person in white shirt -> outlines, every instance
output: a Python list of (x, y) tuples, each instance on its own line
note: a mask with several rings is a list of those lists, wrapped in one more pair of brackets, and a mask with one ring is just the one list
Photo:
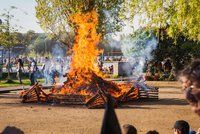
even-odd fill
[(48, 84), (50, 79), (50, 62), (48, 58), (49, 57), (45, 57), (45, 59), (44, 63), (42, 67), (42, 69), (44, 76), (45, 80), (45, 84)]

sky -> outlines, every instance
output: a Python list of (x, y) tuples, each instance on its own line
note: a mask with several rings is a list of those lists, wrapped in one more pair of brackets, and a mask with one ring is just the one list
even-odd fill
[[(0, 14), (3, 13), (3, 9), (10, 9), (10, 6), (14, 6), (18, 8), (19, 9), (15, 9), (11, 10), (11, 15), (12, 13), (15, 17), (14, 22), (17, 26), (21, 26), (23, 28), (18, 29), (20, 33), (21, 32), (24, 33), (28, 31), (29, 30), (33, 30), (38, 33), (42, 33), (43, 31), (38, 23), (38, 21), (35, 16), (35, 8), (36, 4), (35, 0), (0, 0)], [(0, 18), (1, 20), (1, 15)], [(24, 13), (25, 12), (27, 13)]]
[[(35, 16), (36, 12), (35, 11), (35, 7), (37, 3), (36, 4), (35, 0), (0, 0), (0, 15), (3, 11), (3, 9), (5, 9), (9, 10), (11, 6), (14, 6), (18, 8), (19, 9), (11, 10), (11, 15), (12, 13), (15, 17), (15, 20), (10, 24), (16, 25), (21, 27), (23, 28), (18, 28), (19, 32), (25, 33), (29, 30), (33, 30), (38, 33), (40, 33), (44, 32), (41, 28), (38, 22), (38, 21)], [(126, 27), (124, 27), (124, 31), (121, 32), (125, 32), (128, 33), (132, 32), (132, 29), (129, 27), (132, 25), (134, 25), (134, 28), (135, 30), (139, 28), (138, 16), (133, 20), (135, 21), (131, 24), (126, 25)], [(1, 15), (0, 18), (1, 20)], [(27, 13), (24, 13), (25, 12)]]

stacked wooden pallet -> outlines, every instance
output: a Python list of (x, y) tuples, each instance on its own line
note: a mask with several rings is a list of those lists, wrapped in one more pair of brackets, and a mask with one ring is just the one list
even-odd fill
[[(76, 105), (85, 105), (89, 108), (103, 108), (107, 102), (107, 99), (110, 94), (110, 93), (106, 92), (108, 91), (101, 89), (97, 83), (96, 89), (96, 93), (91, 95), (75, 94), (65, 94), (53, 93), (47, 94), (43, 91), (42, 86), (37, 83), (29, 89), (24, 91), (21, 93), (22, 101), (23, 103), (34, 102), (43, 102), (59, 104)], [(110, 97), (113, 99), (114, 105), (116, 108), (118, 102), (126, 102), (135, 100), (139, 99), (140, 100), (157, 100), (159, 91), (158, 88), (155, 88), (151, 87), (147, 90), (141, 89), (143, 88), (138, 88), (133, 86), (118, 98)]]
[(87, 97), (86, 95), (82, 95), (68, 94), (70, 95), (62, 94), (49, 94), (49, 99), (52, 103), (61, 104), (76, 105), (83, 105), (85, 101), (85, 100)]
[(148, 99), (157, 100), (159, 98), (158, 93), (159, 95), (159, 91), (158, 88), (154, 88), (156, 89), (150, 89), (146, 90), (142, 89), (139, 89), (139, 99), (144, 99), (144, 100)]

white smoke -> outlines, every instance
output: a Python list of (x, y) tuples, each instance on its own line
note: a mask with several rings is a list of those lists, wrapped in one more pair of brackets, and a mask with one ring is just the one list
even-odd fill
[[(141, 30), (139, 30), (142, 25), (141, 26), (138, 20), (139, 16), (140, 15), (136, 15), (131, 21), (131, 16), (129, 11), (127, 10), (125, 14), (125, 18), (127, 18), (125, 21), (121, 22), (122, 29), (118, 32), (112, 32), (112, 31), (108, 34), (107, 34), (105, 39), (106, 39), (109, 44), (110, 47), (117, 48), (121, 48), (122, 53), (126, 60), (129, 64), (123, 64), (123, 70), (127, 72), (125, 74), (130, 75), (132, 71), (132, 73), (136, 78), (140, 78), (143, 74), (143, 69), (145, 65), (146, 62), (152, 59), (151, 53), (157, 46), (157, 41), (154, 35), (150, 32), (145, 32)], [(113, 13), (108, 11), (105, 11), (104, 13), (108, 20), (112, 22), (113, 20)], [(108, 27), (109, 30), (109, 24), (107, 27)]]
[(58, 44), (55, 44), (54, 48), (52, 50), (52, 54), (54, 58), (60, 58), (64, 56), (64, 50), (62, 48), (60, 43), (56, 43)]
[[(106, 36), (106, 40), (109, 42), (109, 46), (116, 48), (121, 48), (123, 55), (127, 60), (126, 61), (130, 63), (130, 65), (128, 64), (124, 64), (123, 70), (126, 70), (128, 75), (130, 72), (132, 72), (134, 76), (139, 77), (142, 75), (144, 66), (146, 62), (147, 61), (152, 59), (152, 58), (151, 54), (154, 49), (156, 49), (157, 45), (157, 41), (154, 35), (150, 32), (146, 31), (146, 32), (139, 29), (140, 26), (138, 21), (137, 20), (138, 16), (136, 16), (133, 20), (129, 21), (130, 20), (125, 20), (123, 23), (122, 31), (118, 32), (111, 33)], [(111, 18), (109, 12), (106, 12), (106, 16), (109, 18)], [(126, 17), (129, 18), (130, 16), (129, 12), (128, 14), (127, 12)]]
[(63, 77), (64, 74), (68, 72), (69, 68), (70, 61), (70, 57), (65, 56), (65, 52), (62, 48), (61, 45), (63, 44), (57, 43), (52, 50), (52, 57), (46, 61), (45, 62), (44, 77), (47, 78), (47, 81), (52, 84), (55, 82), (54, 79), (54, 78), (57, 73), (59, 80), (59, 82), (63, 82), (67, 80)]
[(153, 50), (156, 49), (157, 45), (157, 41), (155, 37), (154, 37), (152, 33), (142, 32), (143, 33), (138, 32), (140, 33), (136, 33), (136, 34), (134, 37), (130, 36), (124, 36), (121, 41), (121, 49), (123, 54), (127, 60), (131, 64), (132, 68), (132, 72), (134, 76), (140, 77), (142, 75), (144, 66), (145, 66), (145, 63), (153, 58), (151, 55)]

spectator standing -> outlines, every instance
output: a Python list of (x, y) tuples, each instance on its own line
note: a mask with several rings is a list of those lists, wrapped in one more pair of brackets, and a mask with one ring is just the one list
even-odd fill
[(49, 57), (45, 57), (45, 59), (44, 63), (42, 67), (42, 69), (44, 76), (45, 80), (45, 84), (48, 84), (49, 83), (49, 79), (50, 75), (49, 76), (50, 72), (50, 69), (49, 71), (50, 67), (50, 62), (48, 58)]
[[(21, 58), (20, 57), (17, 61), (17, 77), (20, 83), (21, 85), (22, 83), (22, 73), (24, 70), (24, 67), (23, 62)], [(22, 71), (22, 70), (23, 70), (23, 71)]]
[(11, 60), (9, 64), (9, 58), (8, 60), (7, 58), (6, 63), (5, 65), (8, 72), (12, 72), (12, 64)]
[(168, 60), (164, 63), (164, 69), (165, 73), (169, 74), (170, 73), (172, 69), (172, 65), (170, 59), (166, 59)]
[(64, 66), (61, 59), (60, 58), (56, 58), (55, 61), (55, 72), (54, 79), (56, 76), (60, 79), (58, 80), (61, 81), (63, 77), (63, 66)]
[(97, 63), (98, 65), (99, 70), (102, 71), (103, 71), (103, 63), (101, 59), (101, 57), (98, 57)]
[(109, 68), (109, 73), (112, 74), (113, 74), (114, 70), (114, 68), (112, 64)]
[(28, 66), (29, 70), (29, 76), (31, 84), (30, 83), (31, 86), (35, 84), (36, 80), (35, 74), (37, 70), (37, 66), (36, 61), (32, 58), (28, 59), (30, 60), (29, 63), (29, 68)]
[(56, 70), (56, 63), (54, 58), (52, 61), (51, 59), (51, 64), (49, 70), (50, 68), (50, 80), (51, 84), (55, 84), (55, 79), (57, 71)]

